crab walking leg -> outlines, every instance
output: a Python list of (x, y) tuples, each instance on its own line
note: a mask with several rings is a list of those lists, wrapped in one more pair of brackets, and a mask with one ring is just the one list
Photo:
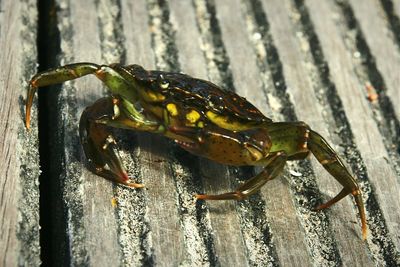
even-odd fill
[(314, 131), (310, 130), (309, 140), (308, 143), (308, 147), (317, 159), (332, 176), (344, 187), (342, 191), (336, 196), (328, 202), (317, 207), (316, 210), (319, 210), (327, 208), (339, 201), (345, 197), (349, 194), (353, 195), (359, 211), (360, 219), (361, 217), (363, 239), (365, 240), (367, 236), (367, 228), (365, 210), (362, 198), (361, 192), (358, 185), (353, 176), (349, 173), (347, 169), (334, 150), (330, 146), (323, 137)]
[[(99, 79), (105, 83), (110, 90), (112, 94), (121, 96), (121, 97), (132, 100), (136, 99), (136, 91), (132, 90), (132, 86), (136, 86), (131, 81), (127, 81), (125, 78), (112, 68), (118, 68), (118, 65), (107, 66), (84, 62), (80, 63), (71, 64), (60, 67), (39, 73), (32, 77), (27, 94), (26, 109), (26, 126), (29, 130), (30, 124), (30, 120), (31, 108), (36, 90), (40, 87), (56, 84), (79, 78), (86, 75), (93, 74)], [(135, 109), (133, 115), (143, 119)]]
[(308, 125), (303, 122), (288, 123), (286, 122), (278, 122), (267, 125), (267, 126), (272, 142), (271, 152), (280, 150), (284, 150), (288, 156), (288, 160), (295, 160), (304, 158), (311, 152), (324, 167), (344, 188), (333, 198), (327, 202), (315, 208), (315, 210), (319, 210), (327, 208), (336, 203), (351, 193), (354, 196), (359, 212), (361, 218), (363, 239), (366, 239), (367, 229), (365, 211), (362, 199), (361, 192), (357, 183), (353, 176), (349, 172), (340, 159), (337, 154), (329, 145), (324, 138), (314, 131), (310, 129)]
[(130, 180), (126, 171), (122, 164), (117, 151), (116, 142), (110, 131), (110, 127), (96, 122), (98, 118), (110, 117), (114, 115), (113, 99), (109, 97), (107, 98), (103, 98), (97, 101), (91, 106), (85, 109), (80, 120), (79, 130), (81, 143), (88, 161), (88, 167), (94, 173), (107, 179), (127, 186), (136, 188), (143, 187), (143, 185), (129, 182)]
[(30, 81), (30, 85), (27, 93), (26, 110), (26, 126), (29, 130), (30, 124), (30, 118), (31, 108), (33, 101), (34, 96), (37, 88), (40, 87), (56, 84), (71, 80), (90, 74), (94, 73), (99, 67), (98, 65), (91, 63), (76, 63), (53, 69), (39, 73), (32, 77)]
[(271, 154), (264, 159), (266, 167), (258, 174), (247, 181), (242, 185), (238, 187), (235, 191), (217, 195), (210, 195), (202, 194), (196, 195), (197, 199), (216, 200), (231, 200), (229, 199), (237, 200), (241, 200), (246, 198), (254, 194), (259, 191), (261, 187), (269, 181), (275, 178), (279, 174), (281, 173), (286, 162), (287, 156), (285, 152), (281, 151)]

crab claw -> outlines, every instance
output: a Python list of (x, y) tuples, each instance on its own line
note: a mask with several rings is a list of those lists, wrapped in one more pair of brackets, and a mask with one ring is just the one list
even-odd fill
[(121, 162), (117, 149), (117, 144), (108, 126), (101, 124), (95, 122), (100, 117), (104, 117), (113, 116), (113, 103), (111, 98), (102, 98), (86, 109), (82, 114), (79, 128), (81, 141), (84, 151), (89, 163), (89, 167), (94, 173), (107, 179), (130, 187), (139, 188), (144, 187), (144, 185), (132, 182)]

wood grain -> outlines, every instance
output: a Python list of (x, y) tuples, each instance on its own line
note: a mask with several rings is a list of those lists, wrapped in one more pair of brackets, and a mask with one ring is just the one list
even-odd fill
[[(107, 90), (93, 75), (66, 83), (59, 87), (47, 88), (50, 106), (40, 106), (40, 112), (52, 112), (55, 121), (45, 121), (52, 129), (47, 145), (51, 148), (48, 177), (52, 180), (50, 197), (39, 191), (38, 130), (37, 105), (33, 106), (32, 129), (29, 133), (24, 128), (24, 100), (27, 81), (36, 70), (36, 46), (37, 6), (30, 0), (14, 1), (4, 0), (0, 3), (0, 63), (0, 72), (1, 115), (0, 128), (4, 141), (0, 146), (0, 265), (8, 266), (23, 265), (36, 266), (40, 264), (39, 195), (44, 199), (54, 201), (49, 211), (53, 222), (46, 230), (50, 235), (52, 255), (44, 262), (81, 266), (391, 266), (400, 265), (399, 213), (400, 207), (400, 188), (398, 140), (399, 111), (400, 51), (381, 1), (258, 0), (129, 1), (109, 0), (72, 1), (56, 0), (55, 14), (60, 38), (48, 42), (57, 42), (60, 54), (48, 56), (60, 65), (75, 62), (138, 64), (147, 69), (183, 72), (215, 83), (245, 97), (273, 120), (302, 120), (323, 135), (357, 177), (363, 192), (368, 218), (369, 234), (366, 242), (362, 242), (358, 214), (352, 198), (348, 197), (328, 210), (321, 212), (312, 212), (314, 206), (333, 197), (342, 189), (314, 158), (288, 164), (282, 174), (262, 188), (259, 193), (244, 201), (196, 201), (194, 193), (216, 194), (229, 191), (259, 172), (261, 168), (232, 168), (193, 156), (162, 136), (118, 130), (113, 133), (117, 137), (122, 159), (131, 177), (147, 187), (143, 189), (131, 189), (106, 181), (87, 170), (78, 135), (78, 124), (81, 111), (99, 98), (109, 94)], [(367, 99), (366, 82), (385, 87), (375, 89), (379, 96), (377, 103)], [(392, 0), (396, 14), (400, 2)]]
[(38, 186), (39, 168), (37, 129), (37, 112), (33, 113), (34, 122), (29, 133), (24, 126), (24, 101), (27, 85), (26, 80), (35, 72), (36, 52), (35, 42), (36, 36), (37, 14), (34, 1), (0, 1), (0, 48), (2, 52), (0, 63), (4, 66), (0, 70), (0, 96), (2, 100), (0, 106), (0, 132), (2, 136), (0, 149), (0, 265), (5, 266), (27, 265), (34, 266), (40, 266), (39, 223), (39, 190)]
[[(269, 106), (267, 98), (268, 88), (272, 84), (263, 80), (260, 76), (260, 71), (257, 65), (256, 54), (257, 50), (253, 49), (249, 49), (252, 45), (252, 39), (255, 34), (247, 29), (252, 26), (245, 24), (250, 22), (246, 21), (246, 14), (244, 7), (240, 1), (235, 1), (232, 3), (218, 1), (216, 6), (218, 11), (222, 32), (223, 39), (227, 49), (235, 87), (237, 93), (245, 97), (259, 108), (263, 113), (267, 114), (271, 112)], [(265, 201), (265, 210), (275, 242), (266, 246), (274, 246), (278, 255), (280, 263), (284, 265), (296, 262), (299, 255), (304, 255), (306, 251), (298, 222), (292, 214), (295, 212), (289, 189), (287, 185), (281, 181), (282, 177), (278, 177), (276, 180), (272, 181), (265, 185), (261, 191), (261, 195)], [(262, 264), (260, 256), (261, 250), (250, 249), (251, 240), (245, 240), (248, 245), (250, 258), (258, 259), (253, 264)], [(248, 229), (245, 231), (261, 231), (257, 225), (255, 229)], [(289, 245), (284, 241), (290, 235), (291, 241)], [(294, 252), (290, 254), (285, 253), (288, 249)], [(302, 261), (307, 265), (307, 261), (300, 256)], [(253, 236), (249, 233), (244, 233), (245, 236)], [(231, 16), (232, 12), (239, 16)], [(286, 224), (280, 224), (283, 220)], [(272, 251), (269, 252), (273, 255)]]
[[(176, 42), (179, 53), (179, 62), (184, 73), (189, 73), (194, 76), (208, 80), (207, 73), (218, 70), (214, 70), (207, 69), (207, 63), (202, 51), (198, 48), (202, 45), (205, 47), (212, 45), (200, 37), (200, 31), (196, 24), (196, 12), (201, 12), (198, 5), (203, 3), (197, 3), (197, 8), (188, 2), (184, 4), (179, 1), (171, 1), (171, 21), (174, 23), (176, 31)], [(225, 266), (236, 265), (245, 266), (247, 263), (244, 253), (245, 250), (241, 234), (237, 231), (240, 227), (238, 217), (232, 212), (222, 212), (234, 210), (234, 206), (228, 202), (224, 201), (222, 202), (206, 203), (208, 210), (209, 224), (212, 229), (214, 238), (213, 254), (218, 255), (218, 263)], [(198, 161), (202, 183), (204, 188), (202, 192), (196, 193), (217, 194), (218, 192), (229, 191), (232, 189), (227, 169), (221, 166), (204, 159)], [(186, 16), (181, 16), (182, 13), (186, 13)]]
[[(316, 70), (307, 66), (307, 55), (310, 47), (302, 45), (302, 40), (296, 36), (296, 28), (287, 11), (290, 10), (291, 4), (288, 0), (283, 6), (277, 1), (270, 1), (270, 3), (265, 3), (265, 9), (268, 14), (279, 14), (279, 16), (270, 16), (271, 29), (281, 60), (286, 63), (283, 67), (284, 74), (287, 82), (288, 92), (292, 97), (298, 119), (306, 122), (316, 131), (323, 135), (332, 144), (329, 131), (327, 126), (320, 116), (314, 116), (322, 113), (324, 108), (319, 103), (315, 93), (318, 85), (312, 78), (312, 72)], [(353, 225), (350, 223), (356, 216), (352, 209), (352, 200), (350, 196), (346, 200), (334, 206), (328, 214), (334, 232), (337, 245), (344, 265), (351, 265), (354, 261), (362, 265), (367, 265), (372, 263), (368, 258), (362, 244), (356, 238), (352, 239), (348, 236), (359, 236), (359, 234), (353, 235), (360, 231), (359, 225)], [(337, 194), (341, 189), (340, 185), (328, 174), (316, 160), (313, 160), (313, 165), (318, 184), (323, 191), (322, 193), (330, 198)], [(358, 250), (350, 256), (347, 252), (353, 250)], [(331, 216), (333, 212), (336, 216)]]
[[(386, 84), (386, 92), (389, 98), (395, 100), (400, 100), (400, 93), (397, 88), (400, 81), (400, 56), (398, 52), (398, 48), (393, 41), (395, 39), (390, 31), (383, 31), (386, 25), (384, 17), (383, 11), (376, 1), (372, 1), (362, 2), (363, 4), (359, 1), (349, 1), (352, 7), (357, 20), (359, 23), (364, 35), (369, 48), (374, 56), (379, 73), (381, 73)], [(393, 104), (398, 121), (400, 117), (400, 109), (399, 105)], [(379, 90), (384, 90), (381, 88), (376, 88)], [(372, 20), (369, 18), (375, 18)]]

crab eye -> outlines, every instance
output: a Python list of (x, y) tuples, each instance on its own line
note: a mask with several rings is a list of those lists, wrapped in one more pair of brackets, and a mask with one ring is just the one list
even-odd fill
[(161, 75), (163, 74), (159, 75), (158, 79), (159, 81), (159, 86), (163, 89), (167, 89), (169, 86), (169, 82), (166, 80), (165, 80), (163, 75)]
[(167, 89), (169, 87), (169, 83), (168, 82), (164, 80), (165, 81), (160, 82), (160, 87), (163, 89)]

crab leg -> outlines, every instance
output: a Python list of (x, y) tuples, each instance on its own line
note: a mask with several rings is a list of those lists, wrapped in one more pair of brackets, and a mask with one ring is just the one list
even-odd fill
[(366, 239), (367, 229), (365, 211), (362, 199), (361, 192), (357, 183), (353, 176), (349, 172), (335, 151), (330, 146), (323, 137), (309, 128), (309, 126), (302, 122), (291, 123), (281, 122), (268, 125), (267, 129), (268, 129), (273, 145), (271, 148), (271, 152), (278, 150), (284, 150), (288, 155), (288, 160), (300, 159), (304, 158), (310, 151), (323, 166), (344, 188), (333, 198), (327, 202), (315, 208), (315, 210), (319, 210), (327, 208), (336, 203), (348, 195), (352, 194), (357, 205), (361, 219), (363, 239)]
[(144, 186), (141, 184), (131, 183), (127, 173), (121, 162), (116, 149), (116, 142), (110, 131), (110, 127), (96, 122), (99, 118), (113, 117), (114, 115), (113, 99), (110, 97), (100, 99), (91, 106), (85, 109), (82, 114), (80, 121), (79, 129), (81, 142), (88, 162), (88, 166), (91, 171), (109, 180), (126, 185), (126, 186), (138, 188)]
[(132, 187), (143, 187), (142, 184), (131, 183), (118, 155), (116, 148), (116, 142), (111, 133), (110, 128), (120, 128), (141, 131), (160, 133), (164, 131), (164, 127), (156, 122), (148, 120), (144, 121), (140, 120), (134, 120), (130, 115), (128, 118), (127, 112), (123, 107), (119, 98), (107, 97), (98, 100), (91, 106), (87, 108), (82, 114), (79, 128), (81, 141), (84, 151), (89, 163), (89, 168), (95, 173), (107, 179)]
[(30, 81), (30, 86), (27, 93), (26, 110), (26, 126), (29, 130), (30, 124), (30, 118), (31, 108), (33, 101), (34, 96), (37, 88), (54, 84), (62, 83), (63, 82), (81, 77), (90, 74), (94, 73), (99, 67), (98, 65), (91, 63), (76, 63), (57, 68), (47, 71), (39, 73), (32, 77)]
[(280, 151), (270, 155), (264, 159), (266, 167), (258, 174), (247, 181), (242, 185), (238, 187), (235, 191), (221, 194), (217, 195), (212, 195), (200, 194), (196, 195), (197, 199), (216, 200), (227, 200), (231, 199), (236, 200), (241, 200), (246, 198), (258, 192), (263, 185), (274, 178), (281, 173), (285, 164), (287, 159), (287, 155), (282, 151)]
[[(225, 200), (229, 199), (240, 200), (256, 193), (266, 183), (274, 178), (281, 173), (287, 159), (287, 154), (283, 151), (278, 151), (271, 153), (258, 151), (261, 147), (256, 148), (251, 146), (247, 141), (256, 143), (256, 140), (245, 140), (244, 136), (251, 137), (251, 133), (263, 138), (264, 145), (268, 148), (269, 144), (264, 135), (266, 133), (265, 129), (253, 130), (238, 132), (234, 132), (218, 128), (198, 129), (192, 127), (178, 126), (170, 126), (167, 131), (177, 134), (178, 138), (186, 137), (191, 141), (184, 141), (181, 139), (175, 140), (180, 146), (194, 154), (207, 157), (211, 157), (218, 160), (222, 163), (226, 163), (230, 165), (242, 166), (246, 164), (246, 160), (255, 160), (257, 165), (266, 167), (257, 175), (253, 177), (240, 186), (235, 191), (217, 195), (209, 195), (201, 194), (195, 196), (199, 199), (218, 200)], [(225, 150), (230, 156), (220, 152)]]
[(329, 145), (324, 138), (314, 131), (310, 130), (310, 137), (308, 142), (308, 146), (310, 150), (327, 171), (344, 187), (340, 193), (332, 199), (326, 203), (316, 207), (316, 210), (324, 209), (329, 207), (348, 195), (348, 194), (352, 194), (354, 198), (358, 208), (360, 217), (361, 218), (363, 239), (365, 240), (367, 236), (367, 228), (365, 210), (362, 198), (361, 192), (358, 185), (353, 176), (349, 173), (347, 169), (336, 153)]
[[(36, 90), (40, 87), (56, 84), (75, 79), (86, 75), (93, 74), (102, 81), (103, 81), (113, 94), (121, 96), (128, 99), (133, 102), (136, 98), (136, 90), (132, 90), (132, 81), (128, 81), (110, 66), (93, 64), (93, 63), (84, 63), (79, 63), (71, 64), (39, 73), (32, 77), (27, 94), (26, 109), (26, 126), (29, 130), (30, 124), (30, 120), (31, 108)], [(140, 116), (138, 112), (136, 112), (136, 116)], [(111, 66), (117, 67), (117, 65), (113, 65)]]

